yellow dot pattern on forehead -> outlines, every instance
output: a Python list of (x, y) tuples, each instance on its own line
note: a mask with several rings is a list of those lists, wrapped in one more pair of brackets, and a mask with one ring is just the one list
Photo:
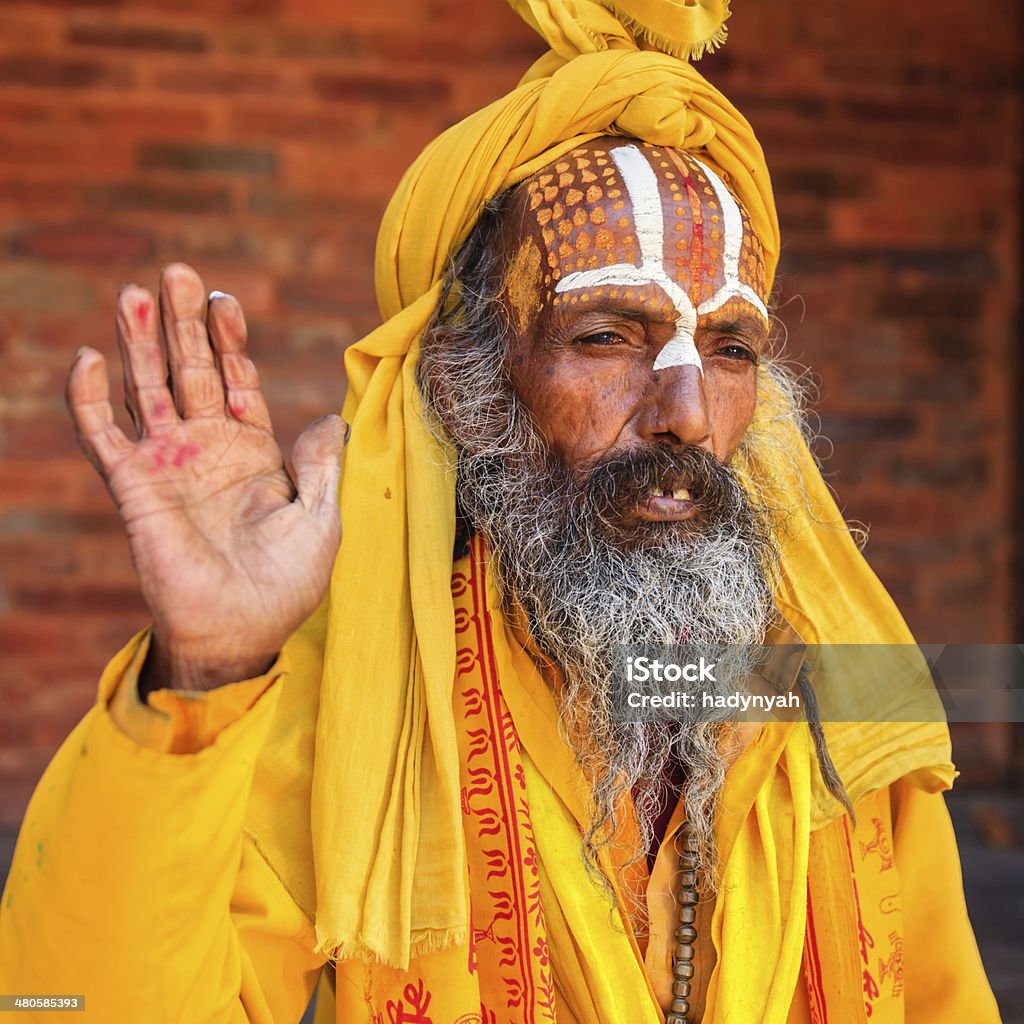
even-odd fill
[[(631, 200), (635, 233), (635, 246), (639, 251), (639, 267), (633, 263), (618, 263), (593, 270), (571, 273), (559, 282), (555, 290), (560, 293), (608, 287), (613, 285), (642, 288), (654, 286), (660, 290), (677, 313), (675, 332), (658, 354), (653, 366), (655, 371), (682, 365), (692, 365), (702, 372), (703, 368), (694, 340), (697, 321), (697, 312), (688, 294), (666, 271), (664, 259), (665, 227), (660, 191), (654, 170), (636, 145), (625, 145), (611, 151), (611, 156), (622, 177), (622, 186)], [(623, 247), (628, 250), (632, 235), (623, 239)], [(569, 301), (573, 303), (577, 300), (574, 294)]]
[[(618, 152), (581, 148), (572, 152), (527, 183), (528, 204), (544, 241), (541, 258), (549, 272), (542, 284), (544, 302), (555, 305), (556, 290), (566, 290), (566, 281), (581, 273), (604, 272), (623, 264), (646, 266), (636, 230), (633, 198), (614, 154)], [(658, 266), (685, 292), (694, 308), (703, 306), (722, 292), (726, 233), (721, 210), (735, 200), (726, 192), (724, 199), (701, 164), (688, 154), (679, 154), (671, 149), (657, 150), (645, 144), (641, 149), (659, 192), (659, 201), (673, 203), (662, 211), (661, 229), (669, 250), (657, 256), (650, 250), (651, 266)], [(753, 285), (763, 294), (763, 263), (756, 237), (742, 229), (750, 226), (741, 210), (741, 246), (737, 275), (727, 274), (726, 284)], [(661, 312), (666, 292), (660, 285), (650, 280), (647, 286), (629, 289), (633, 299)], [(588, 288), (588, 296), (609, 295), (608, 289)]]
[(603, 228), (609, 217), (606, 188), (618, 184), (615, 169), (604, 156), (581, 148), (558, 161), (551, 170), (532, 180), (528, 186), (528, 208), (535, 215), (547, 251), (547, 264), (551, 271), (550, 280), (545, 283), (545, 301), (552, 301), (551, 283), (566, 274), (587, 268), (597, 267), (614, 247), (614, 236)]

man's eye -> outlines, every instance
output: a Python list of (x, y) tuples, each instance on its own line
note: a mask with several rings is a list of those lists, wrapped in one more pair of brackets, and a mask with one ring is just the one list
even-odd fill
[(738, 343), (734, 343), (725, 345), (716, 350), (716, 354), (722, 355), (730, 359), (738, 361), (746, 360), (757, 366), (758, 361), (754, 352), (746, 346)]
[(612, 331), (603, 331), (579, 338), (577, 343), (581, 344), (606, 346), (619, 344), (624, 341), (621, 335)]

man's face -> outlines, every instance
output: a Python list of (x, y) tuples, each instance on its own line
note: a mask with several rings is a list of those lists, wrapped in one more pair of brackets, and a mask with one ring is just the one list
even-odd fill
[[(576, 150), (534, 175), (520, 192), (519, 207), (507, 218), (502, 242), (509, 265), (503, 297), (514, 328), (508, 368), (514, 388), (553, 453), (572, 471), (584, 474), (598, 460), (655, 445), (698, 446), (727, 463), (743, 436), (754, 414), (757, 364), (766, 343), (765, 272), (760, 246), (740, 208), (717, 176), (690, 156), (631, 140), (600, 139)], [(700, 495), (691, 493), (686, 480), (674, 479), (637, 501), (634, 517), (645, 521), (683, 521), (697, 514)]]

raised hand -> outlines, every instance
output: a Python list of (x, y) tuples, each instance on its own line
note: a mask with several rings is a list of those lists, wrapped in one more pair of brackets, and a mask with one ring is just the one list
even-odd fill
[(294, 482), (285, 469), (253, 363), (246, 354), (246, 330), (241, 306), (230, 296), (207, 297), (202, 281), (189, 266), (173, 263), (161, 275), (158, 307), (147, 290), (128, 285), (118, 298), (117, 329), (128, 407), (139, 436), (133, 441), (115, 424), (104, 357), (94, 349), (80, 349), (70, 370), (66, 396), (80, 446), (105, 481), (118, 507), (154, 623), (154, 639), (144, 675), (146, 688), (207, 689), (264, 672), (292, 631), (314, 610), (325, 594), (340, 537), (337, 489), (346, 427), (337, 415), (318, 419), (301, 434), (293, 451)]

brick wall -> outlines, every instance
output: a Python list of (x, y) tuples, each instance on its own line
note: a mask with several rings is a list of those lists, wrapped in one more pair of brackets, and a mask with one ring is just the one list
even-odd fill
[(829, 476), (851, 516), (873, 526), (868, 555), (921, 639), (931, 643), (1010, 640), (1013, 629), (1010, 502), (1014, 475), (1012, 381), (1015, 355), (1020, 219), (1020, 35), (1014, 6), (991, 1), (973, 8), (969, 26), (954, 3), (895, 6), (874, 1), (833, 5), (743, 4), (730, 43), (721, 56), (734, 98), (761, 134), (775, 182), (783, 230), (781, 316), (788, 328), (790, 353), (810, 363), (821, 378), (822, 431), (834, 444)]
[[(342, 403), (341, 350), (375, 324), (371, 271), (375, 225), (401, 172), (421, 146), (450, 123), (507, 89), (540, 49), (533, 36), (496, 0), (397, 0), (375, 4), (314, 0), (157, 0), (8, 3), (0, 6), (0, 749), (0, 827), (15, 824), (47, 759), (91, 701), (99, 668), (146, 618), (116, 519), (102, 488), (75, 449), (62, 405), (62, 376), (75, 348), (86, 342), (113, 354), (111, 322), (116, 287), (127, 279), (153, 286), (161, 263), (176, 258), (194, 263), (211, 284), (241, 297), (279, 431), (289, 445), (305, 421)], [(869, 557), (924, 640), (1005, 640), (1012, 635), (1013, 344), (1020, 212), (1018, 34), (1013, 5), (984, 0), (972, 8), (970, 26), (953, 0), (899, 7), (873, 0), (813, 5), (737, 0), (730, 45), (704, 65), (757, 126), (775, 172), (785, 239), (781, 301), (791, 354), (813, 364), (822, 380), (822, 428), (836, 444), (829, 471), (850, 516), (872, 524)]]

